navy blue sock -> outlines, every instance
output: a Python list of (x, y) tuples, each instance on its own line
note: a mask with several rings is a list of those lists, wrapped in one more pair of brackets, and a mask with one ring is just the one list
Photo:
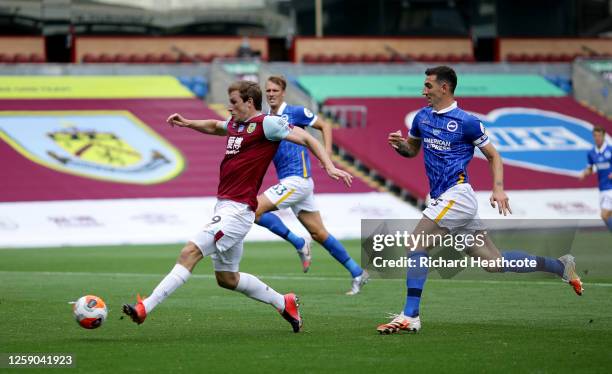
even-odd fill
[(530, 272), (540, 271), (547, 272), (559, 275), (561, 278), (563, 275), (564, 265), (557, 259), (548, 257), (536, 256), (520, 251), (506, 251), (502, 253), (502, 257), (507, 260), (535, 260), (536, 264), (536, 267), (526, 266), (504, 267), (503, 272), (529, 273)]
[(406, 281), (407, 291), (406, 300), (403, 312), (405, 316), (414, 317), (419, 315), (419, 308), (422, 291), (427, 278), (428, 268), (425, 264), (421, 265), (421, 258), (428, 258), (427, 254), (424, 252), (411, 252), (408, 257), (411, 265), (407, 268)]
[(322, 243), (323, 247), (340, 263), (350, 272), (353, 278), (361, 275), (363, 272), (362, 268), (352, 259), (346, 250), (338, 240), (330, 234), (329, 234), (328, 238)]
[(305, 244), (305, 240), (291, 232), (278, 216), (270, 212), (266, 212), (260, 216), (259, 222), (255, 222), (259, 225), (265, 227), (274, 233), (288, 241), (298, 250), (302, 248)]
[(606, 220), (606, 224), (610, 232), (611, 231), (612, 233), (612, 216), (610, 217)]

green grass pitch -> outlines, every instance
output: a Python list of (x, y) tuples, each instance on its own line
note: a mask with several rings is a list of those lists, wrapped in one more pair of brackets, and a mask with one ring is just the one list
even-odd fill
[[(257, 275), (281, 293), (293, 291), (301, 296), (304, 331), (296, 335), (272, 307), (254, 301), (240, 294), (219, 288), (215, 283), (210, 260), (205, 258), (196, 268), (193, 277), (155, 310), (141, 327), (121, 317), (121, 304), (134, 301), (136, 291), (147, 295), (172, 267), (181, 245), (130, 246), (50, 249), (0, 249), (0, 353), (59, 352), (76, 354), (77, 367), (70, 372), (145, 372), (149, 373), (280, 372), (386, 372), (393, 373), (416, 372), (612, 372), (612, 277), (606, 276), (606, 266), (612, 266), (612, 250), (581, 254), (579, 250), (573, 250), (586, 283), (583, 297), (576, 296), (569, 286), (551, 277), (510, 274), (442, 279), (433, 274), (425, 286), (421, 312), (423, 327), (420, 333), (382, 336), (375, 331), (376, 325), (388, 321), (387, 312), (399, 312), (403, 305), (405, 289), (403, 280), (373, 279), (357, 297), (344, 296), (350, 285), (349, 276), (320, 246), (315, 246), (313, 266), (308, 274), (303, 274), (295, 251), (285, 243), (246, 243), (241, 270)], [(109, 317), (101, 328), (91, 331), (80, 328), (73, 319), (69, 302), (85, 294), (95, 294), (104, 298), (109, 306)], [(346, 245), (353, 257), (359, 257), (359, 241), (347, 241)], [(600, 243), (609, 240), (608, 233), (599, 233), (594, 240)], [(585, 262), (600, 270), (589, 277)]]

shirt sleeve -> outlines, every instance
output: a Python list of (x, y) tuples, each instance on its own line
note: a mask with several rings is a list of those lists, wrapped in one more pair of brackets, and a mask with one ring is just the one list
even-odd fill
[(292, 128), (289, 124), (286, 119), (276, 116), (266, 116), (263, 121), (263, 127), (264, 133), (267, 139), (273, 141), (279, 141), (285, 138), (290, 132)]
[(418, 124), (420, 116), (418, 113), (414, 118), (411, 125), (408, 135), (409, 137), (417, 139), (421, 139), (421, 134), (420, 129), (418, 126)]
[(292, 125), (308, 126), (312, 126), (316, 121), (318, 117), (311, 111), (307, 108), (298, 106), (294, 107), (292, 119), (293, 121)]
[(588, 152), (587, 155), (587, 167), (593, 167), (594, 163), (592, 156), (592, 152)]
[(227, 118), (223, 123), (222, 127), (226, 132), (228, 127), (230, 121), (231, 121), (231, 116)]
[(470, 142), (475, 146), (481, 148), (485, 146), (491, 142), (488, 136), (485, 128), (481, 121), (476, 118), (477, 117), (472, 117), (465, 122), (465, 132), (466, 140)]

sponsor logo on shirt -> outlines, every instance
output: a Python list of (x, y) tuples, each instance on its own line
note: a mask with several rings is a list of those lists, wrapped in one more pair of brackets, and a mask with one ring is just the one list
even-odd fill
[(434, 138), (424, 138), (423, 140), (426, 145), (427, 149), (434, 149), (440, 151), (450, 151), (451, 149), (451, 143), (452, 142)]
[[(243, 137), (239, 136), (238, 137), (234, 136), (230, 136), (227, 140), (226, 151), (225, 155), (233, 155), (239, 153), (243, 139)], [(247, 131), (248, 133), (248, 128)]]

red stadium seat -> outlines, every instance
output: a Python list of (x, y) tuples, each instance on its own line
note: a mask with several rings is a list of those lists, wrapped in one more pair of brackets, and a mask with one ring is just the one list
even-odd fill
[(114, 62), (114, 56), (104, 53), (103, 53), (98, 56), (98, 62), (103, 63), (110, 63)]
[(471, 62), (475, 62), (474, 56), (470, 54), (465, 53), (460, 56), (460, 61), (463, 62), (467, 62), (467, 63)]
[(331, 55), (320, 55), (318, 58), (319, 63), (331, 63), (333, 62), (332, 57)]
[(305, 63), (312, 63), (316, 62), (316, 59), (314, 55), (310, 54), (304, 54), (302, 57), (302, 62)]
[(147, 53), (145, 56), (145, 63), (158, 63), (161, 61), (161, 57), (159, 55), (152, 53)]
[(13, 62), (16, 63), (25, 63), (29, 62), (29, 57), (24, 54), (20, 53), (13, 55)]
[(42, 55), (35, 53), (31, 53), (29, 56), (29, 61), (32, 63), (44, 63), (45, 61), (44, 57)]
[(189, 55), (181, 53), (180, 55), (179, 53), (178, 62), (181, 63), (192, 63), (197, 61), (194, 56)]
[(384, 54), (380, 53), (374, 56), (374, 61), (380, 63), (386, 63), (390, 62), (390, 57)]
[(176, 63), (177, 61), (177, 57), (171, 54), (167, 53), (163, 53), (160, 57), (160, 62), (165, 63)]
[(375, 62), (375, 58), (374, 55), (373, 55), (365, 53), (363, 54), (361, 54), (359, 58), (360, 62), (365, 63), (371, 63)]
[(98, 56), (95, 55), (90, 53), (85, 53), (82, 58), (82, 62), (87, 63), (97, 63), (98, 61)]
[(128, 56), (124, 54), (118, 53), (120, 54), (115, 54), (113, 58), (115, 62), (120, 63), (126, 63), (130, 62), (130, 60)]
[(144, 55), (140, 54), (130, 54), (128, 58), (129, 62), (132, 63), (145, 63), (146, 60)]

